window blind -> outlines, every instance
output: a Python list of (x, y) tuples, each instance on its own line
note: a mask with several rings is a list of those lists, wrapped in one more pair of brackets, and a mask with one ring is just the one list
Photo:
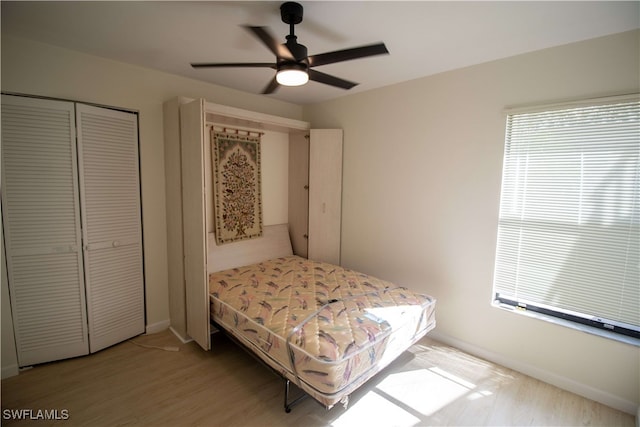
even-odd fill
[(591, 105), (559, 107), (547, 110), (507, 114), (505, 149), (494, 282), (494, 292), (496, 301), (557, 316), (636, 337), (640, 336), (640, 100), (636, 97)]

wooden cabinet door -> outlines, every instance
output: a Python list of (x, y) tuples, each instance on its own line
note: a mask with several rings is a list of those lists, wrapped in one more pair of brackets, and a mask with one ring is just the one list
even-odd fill
[(309, 136), (304, 133), (294, 133), (289, 136), (289, 160), (288, 207), (288, 219), (289, 231), (293, 252), (296, 255), (306, 258), (308, 255), (308, 234), (309, 202)]
[(342, 155), (343, 133), (341, 129), (312, 129), (310, 133), (309, 162), (309, 227), (308, 258), (340, 265), (341, 220), (342, 174)]
[(205, 172), (204, 167), (205, 156), (204, 143), (205, 139), (204, 104), (204, 100), (197, 100), (180, 106), (180, 120), (181, 132), (183, 219), (184, 265), (186, 296), (186, 311), (187, 333), (193, 339), (205, 350), (210, 350), (209, 307), (207, 260), (206, 203)]

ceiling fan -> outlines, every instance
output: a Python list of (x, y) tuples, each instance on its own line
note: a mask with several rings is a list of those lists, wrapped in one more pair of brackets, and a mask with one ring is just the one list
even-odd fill
[(279, 44), (266, 27), (246, 26), (244, 27), (262, 42), (276, 57), (276, 63), (191, 63), (192, 68), (213, 68), (232, 67), (255, 68), (271, 68), (276, 70), (276, 74), (263, 90), (263, 94), (273, 93), (280, 85), (291, 86), (297, 86), (304, 85), (310, 80), (345, 89), (350, 89), (358, 84), (313, 69), (314, 67), (377, 55), (389, 53), (384, 43), (375, 44), (309, 56), (306, 46), (298, 43), (293, 27), (303, 21), (303, 7), (295, 2), (285, 2), (280, 6), (281, 18), (284, 23), (289, 24), (290, 31), (286, 38), (286, 43)]

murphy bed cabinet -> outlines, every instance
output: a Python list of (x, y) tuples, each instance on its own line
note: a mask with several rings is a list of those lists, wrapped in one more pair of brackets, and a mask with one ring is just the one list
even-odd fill
[(210, 222), (213, 207), (212, 198), (210, 139), (208, 133), (211, 126), (226, 127), (249, 131), (286, 133), (289, 137), (288, 193), (288, 217), (289, 231), (295, 255), (340, 264), (342, 148), (342, 130), (330, 129), (315, 130), (306, 122), (211, 103), (201, 99), (175, 98), (164, 103), (165, 165), (167, 211), (168, 265), (171, 329), (184, 340), (192, 338), (205, 350), (211, 349), (210, 333), (207, 258), (209, 241), (208, 234), (214, 232)]
[(11, 306), (19, 367), (92, 353), (145, 332), (144, 291), (138, 150), (137, 114), (73, 102), (8, 95), (2, 95), (2, 211)]

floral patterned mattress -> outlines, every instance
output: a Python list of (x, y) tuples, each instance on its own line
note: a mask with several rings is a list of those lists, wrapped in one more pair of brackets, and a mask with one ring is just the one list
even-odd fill
[(334, 265), (293, 256), (289, 256), (210, 274), (209, 279), (211, 319), (251, 349), (264, 361), (328, 408), (340, 401), (345, 402), (349, 394), (392, 361), (435, 326), (435, 299), (415, 293), (386, 281)]

